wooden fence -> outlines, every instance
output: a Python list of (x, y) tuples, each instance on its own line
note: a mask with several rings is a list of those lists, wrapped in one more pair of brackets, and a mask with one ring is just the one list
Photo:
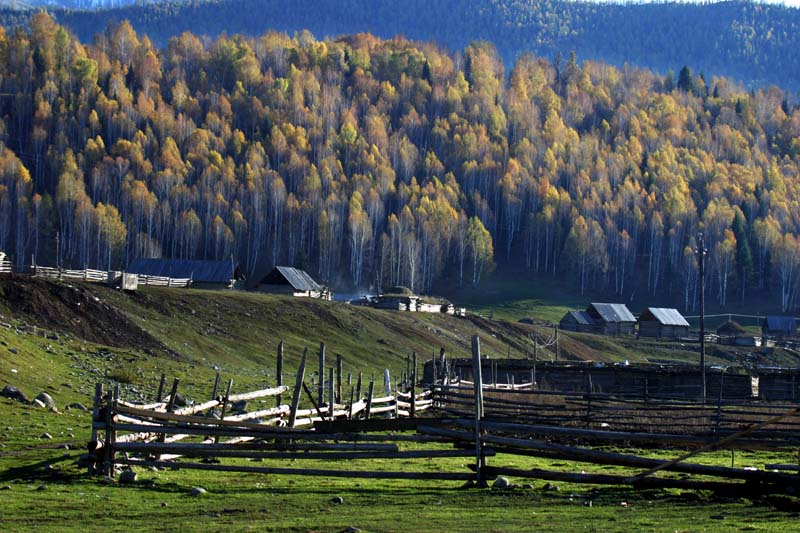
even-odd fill
[[(472, 452), (460, 450), (398, 450), (397, 442), (413, 441), (424, 442), (442, 440), (436, 437), (400, 435), (325, 434), (312, 426), (319, 423), (332, 424), (340, 420), (398, 419), (415, 417), (432, 406), (431, 391), (416, 392), (414, 385), (403, 391), (398, 383), (393, 393), (377, 396), (374, 379), (362, 390), (362, 376), (350, 389), (349, 402), (342, 401), (341, 358), (337, 358), (336, 368), (329, 368), (329, 378), (314, 391), (305, 381), (308, 350), (304, 352), (293, 389), (282, 385), (283, 347), (281, 342), (278, 352), (278, 386), (237, 394), (232, 394), (233, 380), (228, 381), (224, 394), (220, 394), (220, 374), (216, 378), (208, 401), (184, 407), (176, 407), (180, 380), (175, 379), (168, 395), (164, 396), (166, 379), (162, 376), (154, 402), (149, 404), (130, 403), (120, 398), (118, 387), (104, 393), (101, 383), (96, 386), (89, 460), (89, 471), (114, 475), (115, 465), (164, 466), (193, 469), (357, 477), (375, 477), (409, 479), (468, 479), (474, 476), (467, 473), (361, 472), (330, 470), (306, 470), (294, 468), (269, 468), (174, 461), (180, 457), (275, 459), (404, 459), (471, 456)], [(246, 411), (239, 402), (249, 402), (275, 397), (275, 406)], [(325, 344), (320, 347), (320, 363), (324, 370)], [(301, 401), (311, 406), (302, 408)], [(237, 406), (238, 412), (229, 412)]]
[[(416, 357), (405, 378), (393, 386), (387, 375), (380, 394), (373, 379), (362, 389), (362, 375), (348, 393), (343, 388), (341, 356), (330, 369), (325, 364), (325, 344), (319, 350), (319, 376), (328, 376), (315, 387), (305, 383), (308, 349), (303, 354), (292, 388), (283, 384), (283, 345), (278, 346), (278, 384), (261, 390), (233, 395), (231, 379), (222, 394), (218, 373), (208, 400), (185, 407), (176, 406), (180, 381), (174, 379), (170, 393), (164, 395), (166, 380), (163, 374), (153, 404), (133, 404), (120, 399), (118, 388), (104, 393), (102, 385), (96, 386), (88, 470), (113, 476), (118, 465), (357, 478), (473, 480), (479, 487), (500, 475), (571, 482), (727, 491), (738, 494), (800, 491), (800, 476), (781, 472), (800, 468), (792, 464), (770, 464), (761, 469), (712, 466), (686, 461), (703, 452), (718, 449), (796, 450), (800, 443), (800, 407), (795, 405), (738, 403), (709, 405), (653, 399), (648, 402), (602, 394), (554, 394), (516, 386), (484, 386), (481, 373), (480, 340), (473, 337), (473, 382), (452, 382), (447, 372), (428, 389), (418, 390)], [(535, 456), (572, 462), (618, 466), (634, 469), (627, 475), (581, 473), (489, 465), (488, 458), (502, 458), (501, 454)], [(284, 460), (344, 460), (399, 459), (402, 467), (386, 470), (344, 468), (311, 468), (224, 463), (218, 460), (242, 458)], [(434, 459), (449, 457), (472, 457), (474, 462), (467, 465), (473, 472), (415, 471), (407, 469), (409, 459)], [(670, 460), (607, 451), (596, 446), (610, 444), (652, 448), (676, 447), (687, 451)], [(255, 400), (271, 402), (249, 412), (236, 402)], [(678, 473), (681, 477), (657, 475), (660, 471)], [(416, 442), (414, 449), (401, 449), (403, 443)]]
[[(37, 266), (33, 266), (30, 271), (35, 276), (44, 277), (54, 279), (72, 279), (98, 283), (107, 283), (120, 277), (124, 273), (120, 271), (107, 271), (88, 269), (79, 270)], [(138, 285), (153, 286), (175, 288), (186, 288), (191, 286), (192, 282), (191, 278), (175, 278), (156, 276), (138, 275)]]

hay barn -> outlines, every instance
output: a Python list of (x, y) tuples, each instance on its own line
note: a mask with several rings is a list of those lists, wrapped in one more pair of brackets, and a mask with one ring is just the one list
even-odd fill
[(762, 324), (762, 331), (763, 335), (769, 336), (782, 339), (782, 338), (795, 337), (797, 334), (797, 322), (795, 318), (790, 316), (767, 316)]
[(640, 336), (672, 339), (687, 337), (689, 333), (689, 324), (678, 310), (671, 308), (658, 308), (650, 307), (640, 314), (638, 325), (638, 331)]
[(598, 332), (609, 335), (618, 335), (622, 334), (631, 335), (635, 334), (636, 318), (624, 304), (614, 303), (591, 303), (585, 312), (595, 321)]
[(558, 324), (560, 328), (567, 331), (582, 332), (590, 333), (596, 331), (597, 326), (593, 318), (585, 311), (568, 311)]
[(273, 294), (289, 295), (297, 297), (306, 297), (332, 300), (333, 294), (329, 289), (319, 284), (304, 270), (286, 266), (276, 266), (265, 275), (259, 278), (251, 288), (258, 292)]
[(126, 270), (127, 273), (149, 276), (154, 276), (178, 279), (192, 279), (192, 287), (217, 290), (224, 289), (232, 289), (236, 283), (245, 279), (243, 274), (237, 262), (229, 261), (193, 260), (165, 259), (138, 259), (131, 262)]

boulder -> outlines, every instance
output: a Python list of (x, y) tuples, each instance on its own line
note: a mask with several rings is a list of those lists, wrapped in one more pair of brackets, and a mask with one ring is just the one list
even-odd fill
[(29, 403), (30, 401), (28, 397), (17, 388), (10, 385), (6, 385), (0, 393), (4, 397), (17, 401), (24, 403)]
[(39, 400), (41, 402), (49, 409), (55, 409), (56, 405), (54, 399), (48, 393), (44, 392), (40, 392), (35, 398), (35, 400)]
[(493, 488), (502, 489), (508, 488), (510, 485), (510, 483), (508, 479), (502, 476), (499, 476), (493, 483)]
[(231, 404), (231, 412), (239, 414), (246, 412), (247, 407), (248, 403), (246, 400), (239, 400)]
[(125, 470), (120, 473), (119, 478), (119, 484), (129, 484), (137, 482), (137, 473), (132, 470)]
[(188, 404), (186, 398), (183, 394), (180, 393), (176, 393), (175, 398), (175, 403), (174, 401), (175, 406), (180, 407), (186, 407)]
[(340, 496), (336, 496), (330, 499), (330, 501), (331, 503), (336, 504), (342, 504), (343, 502), (343, 498)]
[(191, 496), (196, 497), (203, 495), (207, 493), (207, 490), (201, 487), (195, 487), (191, 489), (190, 494)]
[(77, 402), (75, 402), (70, 404), (65, 408), (69, 409), (73, 409), (83, 411), (89, 411), (89, 408), (82, 404)]

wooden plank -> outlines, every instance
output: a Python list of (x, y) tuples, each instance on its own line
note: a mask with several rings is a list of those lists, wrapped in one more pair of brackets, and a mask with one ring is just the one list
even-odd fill
[(474, 479), (474, 474), (439, 472), (403, 472), (383, 471), (379, 472), (344, 470), (307, 469), (260, 467), (216, 464), (137, 460), (133, 459), (121, 459), (118, 463), (134, 466), (152, 466), (164, 468), (192, 469), (203, 470), (286, 475), (303, 475), (325, 477), (334, 477), (372, 479), (437, 480), (462, 481)]
[(202, 449), (199, 444), (197, 448), (175, 448), (170, 444), (153, 446), (149, 443), (132, 443), (119, 445), (119, 451), (147, 453), (156, 452), (165, 454), (172, 452), (176, 452), (185, 457), (217, 457), (292, 460), (336, 460), (397, 459), (447, 458), (464, 457), (472, 457), (471, 451), (457, 450), (427, 450), (393, 451), (319, 452), (302, 451), (292, 452), (258, 451), (234, 449), (237, 445), (229, 446), (225, 449)]
[(290, 428), (295, 426), (300, 396), (303, 384), (308, 349), (305, 347), (297, 373), (295, 386), (294, 388), (288, 424)]
[(244, 401), (261, 398), (263, 397), (278, 396), (288, 391), (288, 387), (284, 386), (274, 387), (256, 391), (231, 395), (229, 399), (230, 402)]

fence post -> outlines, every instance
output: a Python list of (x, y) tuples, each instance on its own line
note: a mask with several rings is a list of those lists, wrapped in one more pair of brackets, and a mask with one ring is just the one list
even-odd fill
[(161, 402), (163, 398), (163, 394), (165, 383), (166, 377), (165, 373), (162, 372), (156, 397), (156, 401), (160, 403)]
[(295, 425), (300, 396), (303, 385), (304, 375), (308, 350), (307, 346), (304, 350), (297, 373), (296, 382), (293, 393), (288, 424), (292, 429)]
[(374, 388), (374, 379), (370, 381), (368, 388), (367, 401), (365, 416), (365, 419), (369, 419), (371, 415), (372, 404)]
[(591, 374), (587, 372), (587, 408), (586, 423), (586, 427), (589, 428), (591, 424), (592, 408), (592, 388), (593, 390)]
[[(276, 374), (277, 384), (279, 387), (283, 385), (283, 374), (284, 344), (282, 338), (279, 342), (277, 350), (277, 363)], [(282, 401), (282, 397), (279, 393), (276, 397), (276, 407), (280, 406)]]
[(349, 412), (348, 416), (348, 420), (352, 420), (353, 418), (353, 406), (355, 394), (355, 389), (351, 386), (350, 397)]
[(486, 465), (482, 455), (481, 430), (481, 420), (483, 416), (482, 368), (479, 337), (476, 335), (472, 337), (472, 358), (475, 406), (475, 441), (476, 463), (476, 482), (478, 487), (481, 488), (486, 486), (483, 476), (482, 468)]
[(318, 405), (322, 406), (325, 402), (325, 393), (324, 389), (325, 375), (325, 344), (320, 341), (319, 352), (318, 356), (319, 360), (318, 372), (319, 382)]
[(218, 389), (221, 377), (221, 373), (217, 371), (215, 379), (211, 396), (210, 400), (215, 400), (217, 397), (218, 393)]
[(100, 415), (103, 391), (103, 387), (102, 383), (97, 383), (95, 387), (95, 391), (92, 415), (92, 423), (91, 438), (88, 446), (90, 455), (93, 459), (89, 464), (87, 473), (91, 475), (95, 473), (97, 461), (96, 452), (98, 445), (98, 428), (94, 425), (101, 422)]
[(104, 475), (114, 477), (114, 454), (113, 447), (116, 436), (115, 432), (112, 428), (113, 418), (113, 413), (119, 393), (119, 385), (115, 384), (114, 392), (109, 391), (107, 395), (107, 403), (105, 416), (106, 424), (104, 450), (104, 462), (103, 467)]
[(342, 356), (339, 354), (337, 354), (336, 359), (336, 389), (335, 402), (343, 403), (342, 396), (342, 381), (343, 365)]
[(415, 396), (416, 392), (417, 370), (417, 355), (414, 350), (412, 358), (412, 369), (410, 389), (410, 417), (415, 419), (416, 413), (416, 401)]
[(360, 371), (358, 375), (358, 378), (356, 388), (356, 397), (360, 400), (362, 396), (362, 372)]
[(328, 393), (329, 400), (328, 405), (328, 409), (329, 419), (332, 423), (334, 419), (333, 413), (334, 414), (335, 401), (334, 390), (334, 369), (332, 366), (329, 370)]
[[(221, 408), (220, 421), (224, 420), (229, 401), (231, 391), (233, 382), (233, 379), (229, 379), (226, 391)], [(214, 440), (215, 444), (219, 443), (220, 437), (219, 435), (216, 435)], [(222, 427), (222, 424), (219, 425)]]

